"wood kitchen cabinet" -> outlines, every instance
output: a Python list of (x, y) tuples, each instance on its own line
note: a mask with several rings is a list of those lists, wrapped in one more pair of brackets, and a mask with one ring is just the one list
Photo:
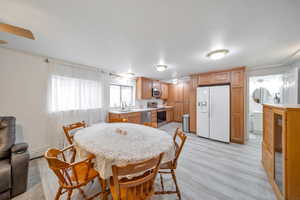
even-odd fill
[(136, 88), (136, 95), (137, 99), (141, 100), (144, 99), (151, 99), (152, 97), (152, 80), (144, 77), (140, 77), (137, 79)]
[(176, 84), (169, 84), (168, 91), (169, 89), (169, 93), (168, 102), (183, 102), (183, 94), (184, 96), (183, 91), (184, 85), (183, 83), (180, 83)]
[(158, 127), (157, 120), (157, 111), (155, 110), (156, 111), (151, 111), (151, 121), (154, 128), (157, 128)]
[(131, 113), (124, 113), (120, 114), (116, 113), (109, 113), (109, 118), (108, 122), (111, 119), (127, 119), (129, 123), (133, 123), (140, 124), (141, 122), (141, 113), (139, 112), (133, 112)]
[(178, 83), (177, 85), (176, 83), (175, 97), (175, 101), (178, 102), (183, 102), (183, 95), (184, 83)]
[(161, 83), (161, 97), (160, 98), (165, 100), (168, 99), (168, 84), (164, 83)]
[(238, 69), (231, 70), (230, 73), (231, 79), (230, 77), (231, 91), (231, 142), (240, 143), (240, 144), (244, 144), (245, 140), (245, 86), (245, 68), (236, 68)]
[(190, 90), (189, 101), (189, 105), (190, 123), (190, 132), (196, 132), (196, 110), (197, 108), (196, 103), (197, 105), (196, 98), (198, 82), (198, 76), (196, 75), (192, 75), (191, 78)]
[[(173, 106), (174, 108), (173, 115), (174, 121), (179, 122), (183, 121), (182, 120), (182, 116), (184, 113), (185, 110), (187, 114), (189, 110), (189, 108), (188, 104), (189, 98), (186, 98), (189, 96), (189, 88), (188, 84), (184, 82), (181, 82), (177, 84), (170, 84), (168, 88), (169, 92), (169, 97), (167, 101), (168, 105)], [(185, 89), (188, 90), (188, 91), (185, 91)], [(184, 96), (187, 95), (186, 97)], [(186, 99), (186, 103), (185, 101)]]
[(133, 113), (129, 113), (127, 114), (127, 118), (129, 123), (133, 123), (140, 124), (141, 122), (141, 114), (140, 112), (137, 112)]
[[(190, 102), (191, 96), (193, 89), (192, 85), (193, 83), (190, 79), (186, 81), (180, 82), (176, 84), (169, 84), (168, 91), (169, 89), (169, 96), (167, 101), (168, 105), (173, 106), (174, 106), (173, 117), (175, 122), (181, 122), (182, 120), (182, 115), (185, 114), (190, 114), (191, 109), (190, 106)], [(198, 76), (196, 79), (197, 80)]]
[(237, 143), (244, 143), (245, 138), (244, 137), (244, 92), (244, 88), (242, 87), (232, 87), (231, 90), (231, 141)]
[(191, 87), (192, 85), (190, 80), (186, 81), (181, 84), (184, 85), (181, 87), (183, 87), (182, 92), (183, 94), (182, 93), (183, 97), (183, 102), (188, 103), (190, 100), (191, 89), (192, 89)]
[(264, 105), (263, 110), (263, 132), (262, 155), (262, 162), (269, 180), (278, 199), (283, 200), (296, 200), (300, 199), (300, 156), (300, 150), (299, 146), (300, 142), (300, 136), (299, 132), (300, 128), (300, 105)]
[(168, 98), (167, 100), (168, 104), (171, 104), (175, 102), (175, 98), (176, 88), (177, 90), (176, 84), (169, 84), (168, 87)]
[(174, 121), (179, 122), (183, 121), (182, 120), (183, 110), (183, 103), (181, 102), (176, 102), (174, 105)]
[(234, 87), (244, 87), (245, 81), (244, 82), (245, 76), (245, 70), (241, 69), (237, 69), (239, 70), (235, 70), (231, 71), (231, 86)]
[(160, 92), (161, 90), (161, 85), (160, 81), (156, 80), (152, 80), (152, 88), (155, 88), (159, 90)]
[(230, 76), (231, 78), (231, 73), (227, 71), (223, 72), (217, 72), (212, 74), (212, 82), (215, 84), (229, 83), (231, 79)]
[(205, 74), (200, 74), (198, 77), (198, 85), (210, 85), (212, 82), (212, 74), (210, 73), (203, 73)]
[(168, 109), (167, 111), (166, 118), (168, 119), (166, 119), (168, 123), (173, 121), (174, 119), (174, 113), (173, 109)]

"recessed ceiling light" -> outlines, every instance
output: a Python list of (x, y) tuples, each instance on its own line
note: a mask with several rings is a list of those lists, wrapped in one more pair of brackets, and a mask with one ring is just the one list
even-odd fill
[(209, 59), (217, 60), (222, 58), (226, 56), (229, 52), (229, 50), (225, 49), (221, 49), (213, 51), (212, 51), (207, 54), (207, 57), (211, 58)]
[(156, 70), (160, 72), (165, 71), (168, 67), (165, 65), (157, 65), (156, 68)]

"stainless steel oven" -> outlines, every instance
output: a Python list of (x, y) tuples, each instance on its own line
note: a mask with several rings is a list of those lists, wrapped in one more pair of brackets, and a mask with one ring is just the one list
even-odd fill
[(157, 113), (157, 122), (158, 126), (161, 126), (167, 123), (166, 118), (166, 111), (164, 110), (158, 110)]

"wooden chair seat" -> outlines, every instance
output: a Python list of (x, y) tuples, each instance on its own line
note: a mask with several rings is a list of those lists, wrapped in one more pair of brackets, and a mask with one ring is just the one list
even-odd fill
[(71, 179), (71, 180), (75, 182), (77, 179), (79, 185), (82, 185), (90, 181), (98, 176), (98, 172), (94, 169), (93, 170), (92, 165), (90, 168), (84, 163), (80, 164), (77, 165), (73, 167), (76, 172), (77, 178), (76, 180), (75, 172), (72, 174)]
[[(120, 194), (121, 198), (118, 200), (127, 200), (127, 194), (129, 193), (133, 193), (140, 194), (140, 197), (139, 195), (135, 196), (135, 199), (133, 200), (146, 200), (152, 197), (154, 193), (154, 189), (153, 185), (147, 183), (146, 185), (146, 183), (142, 185), (137, 185), (134, 189), (122, 188), (120, 188)], [(118, 199), (118, 197), (115, 185), (112, 177), (111, 176), (110, 183), (110, 188), (113, 199)], [(137, 181), (142, 179), (147, 175), (145, 174), (142, 175), (131, 179), (126, 178), (122, 178), (119, 182), (121, 184), (125, 184), (130, 181)]]

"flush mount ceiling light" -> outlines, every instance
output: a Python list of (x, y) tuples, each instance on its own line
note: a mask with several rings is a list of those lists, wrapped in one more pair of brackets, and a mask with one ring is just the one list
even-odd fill
[(218, 50), (212, 51), (207, 54), (207, 57), (211, 59), (216, 60), (220, 59), (226, 56), (229, 52), (229, 50), (225, 49), (220, 49)]
[(156, 70), (160, 72), (165, 71), (168, 67), (165, 65), (157, 65), (156, 68)]

